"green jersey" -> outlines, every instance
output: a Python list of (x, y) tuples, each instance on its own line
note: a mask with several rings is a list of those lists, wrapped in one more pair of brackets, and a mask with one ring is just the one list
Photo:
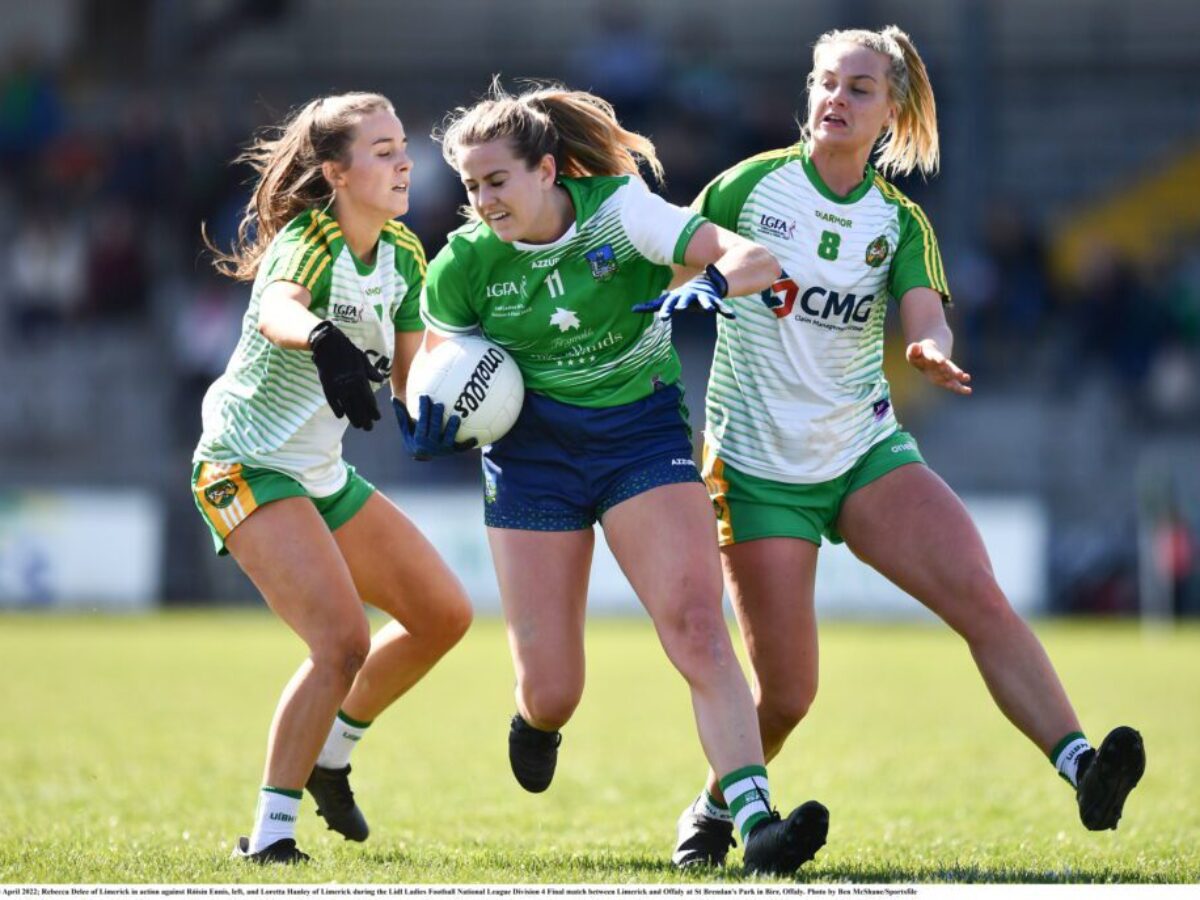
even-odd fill
[(561, 178), (573, 202), (576, 219), (563, 236), (549, 244), (505, 243), (483, 222), (473, 222), (455, 231), (431, 263), (422, 302), (422, 316), (430, 330), (449, 335), (482, 329), (484, 335), (507, 350), (519, 364), (527, 388), (572, 405), (597, 408), (627, 404), (649, 395), (657, 385), (674, 383), (680, 375), (680, 362), (671, 342), (670, 324), (650, 314), (630, 312), (632, 305), (659, 295), (671, 281), (671, 263), (682, 263), (689, 239), (705, 220), (701, 216), (670, 204), (654, 194), (636, 176)]
[(706, 442), (713, 453), (754, 476), (791, 483), (818, 483), (841, 476), (871, 447), (898, 429), (882, 367), (887, 298), (901, 298), (911, 287), (930, 287), (950, 299), (936, 239), (924, 212), (868, 166), (863, 182), (846, 197), (838, 197), (824, 184), (803, 145), (758, 155), (729, 169), (706, 187), (694, 205), (710, 220), (759, 243), (774, 254), (789, 278), (777, 284), (775, 310), (755, 302), (739, 303), (737, 320), (718, 319), (718, 333), (706, 404)]
[(203, 402), (203, 432), (193, 461), (233, 462), (280, 471), (298, 480), (313, 497), (329, 496), (344, 487), (348, 475), (341, 454), (341, 440), (348, 422), (335, 417), (326, 400), (310, 352), (278, 348), (258, 332), (260, 300), (265, 287), (278, 280), (303, 285), (312, 294), (311, 312), (336, 324), (384, 374), (390, 373), (396, 331), (420, 331), (419, 298), (426, 267), (424, 252), (418, 238), (400, 222), (388, 222), (381, 236), (373, 265), (362, 264), (347, 247), (335, 218), (315, 210), (303, 212), (284, 227), (272, 241), (260, 263), (237, 346), (224, 374), (210, 387)]

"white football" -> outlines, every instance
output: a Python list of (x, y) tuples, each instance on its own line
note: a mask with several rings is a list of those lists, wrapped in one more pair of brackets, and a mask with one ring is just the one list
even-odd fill
[(480, 446), (492, 443), (507, 433), (515, 422), (522, 407), (524, 392), (523, 378), (516, 362), (505, 350), (478, 335), (449, 337), (428, 352), (422, 350), (415, 358), (408, 374), (406, 390), (406, 405), (411, 416), (418, 416), (420, 395), (428, 394), (434, 402), (444, 404), (446, 418), (456, 414), (461, 420), (456, 439), (461, 442), (474, 437)]

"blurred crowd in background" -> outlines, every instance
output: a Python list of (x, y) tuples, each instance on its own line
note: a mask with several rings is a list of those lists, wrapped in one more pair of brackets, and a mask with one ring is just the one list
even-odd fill
[[(229, 245), (247, 200), (249, 171), (229, 164), (257, 127), (279, 121), (289, 108), (326, 91), (379, 90), (392, 98), (411, 138), (415, 182), (408, 222), (433, 257), (457, 222), (463, 196), (453, 172), (442, 161), (429, 131), (454, 103), (470, 103), (501, 70), (510, 88), (518, 75), (564, 80), (614, 103), (625, 126), (651, 136), (669, 178), (662, 191), (673, 202), (688, 203), (711, 177), (746, 156), (796, 141), (811, 44), (825, 27), (906, 26), (928, 60), (939, 101), (945, 154), (943, 177), (899, 184), (927, 210), (938, 232), (954, 298), (955, 358), (974, 375), (977, 394), (967, 401), (939, 396), (897, 367), (899, 345), (891, 348), (897, 407), (930, 461), (959, 490), (1036, 494), (1051, 510), (1051, 607), (1057, 611), (1129, 612), (1137, 608), (1138, 531), (1151, 528), (1154, 557), (1168, 578), (1177, 612), (1200, 613), (1200, 234), (1195, 220), (1169, 222), (1149, 249), (1103, 225), (1105, 204), (1126, 223), (1139, 214), (1138, 190), (1200, 149), (1200, 99), (1178, 104), (1140, 87), (1161, 78), (1194, 85), (1200, 58), (1187, 69), (1164, 67), (1152, 50), (1111, 54), (1107, 73), (1098, 61), (1070, 59), (1039, 69), (1042, 85), (1002, 86), (1014, 82), (1002, 51), (967, 70), (962, 55), (946, 50), (953, 35), (922, 33), (928, 11), (906, 22), (907, 4), (814, 4), (805, 21), (818, 30), (798, 35), (792, 56), (762, 77), (722, 41), (724, 17), (778, 16), (786, 4), (672, 3), (676, 18), (643, 15), (635, 3), (506, 4), (512, 16), (569, 16), (555, 53), (539, 51), (537, 68), (524, 69), (519, 45), (473, 59), (472, 45), (488, 40), (482, 2), (464, 2), (462, 58), (455, 78), (389, 69), (385, 60), (348, 75), (308, 64), (322, 54), (316, 35), (326, 17), (359, 15), (359, 30), (396, 12), (405, 32), (421, 29), (426, 3), (213, 0), (199, 3), (47, 1), (5, 24), (0, 48), (0, 370), (3, 486), (9, 489), (53, 484), (135, 485), (161, 491), (171, 507), (168, 593), (177, 600), (203, 600), (209, 588), (196, 557), (208, 551), (199, 521), (189, 508), (188, 461), (198, 433), (202, 391), (222, 370), (236, 340), (249, 289), (214, 274), (199, 236), (204, 221), (217, 245)], [(346, 451), (379, 482), (471, 483), (477, 477), (474, 459), (420, 468), (403, 457), (386, 421), (381, 435), (351, 435)], [(1098, 135), (1071, 131), (1071, 118), (1055, 105), (1065, 96), (1089, 96), (1096, 106), (1141, 111), (1121, 119), (1110, 138), (1125, 145), (1119, 158), (1092, 146)], [(712, 324), (694, 316), (676, 326), (693, 390), (703, 391)], [(934, 3), (969, 29), (972, 14), (992, 24), (976, 41), (1014, 41), (1007, 19), (988, 2)], [(306, 40), (306, 52), (265, 62), (273, 77), (256, 83), (245, 47)], [(1184, 2), (1162, 6), (1164, 27), (1191, 29), (1190, 47), (1200, 46), (1197, 17)], [(1025, 171), (1007, 164), (1008, 135), (1019, 129)], [(1072, 64), (1083, 70), (1084, 91), (1059, 90)], [(1070, 148), (1039, 167), (1035, 150), (1051, 145)]]

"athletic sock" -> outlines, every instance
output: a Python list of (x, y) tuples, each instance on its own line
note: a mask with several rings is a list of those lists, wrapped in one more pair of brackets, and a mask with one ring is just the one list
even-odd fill
[(1080, 773), (1079, 763), (1084, 756), (1095, 751), (1081, 732), (1072, 732), (1059, 741), (1049, 755), (1050, 760), (1057, 770), (1062, 778), (1074, 787), (1078, 787), (1078, 780)]
[(744, 843), (755, 826), (770, 817), (769, 788), (765, 766), (751, 765), (736, 770), (719, 779), (719, 784), (731, 815)]
[(693, 811), (701, 816), (718, 821), (732, 822), (733, 818), (729, 808), (724, 802), (714, 798), (706, 787), (698, 796), (692, 805)]
[(294, 837), (299, 808), (302, 796), (300, 791), (264, 786), (260, 789), (255, 818), (255, 824), (249, 841), (249, 853), (253, 854), (281, 839)]
[(343, 711), (339, 710), (332, 725), (330, 732), (316, 762), (317, 767), (331, 769), (343, 769), (348, 765), (351, 753), (371, 723), (358, 721), (347, 716)]

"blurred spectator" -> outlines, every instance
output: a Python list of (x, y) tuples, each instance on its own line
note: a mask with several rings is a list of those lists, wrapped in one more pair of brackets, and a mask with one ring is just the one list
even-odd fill
[(172, 356), (177, 365), (177, 385), (175, 393), (175, 438), (179, 446), (193, 447), (199, 434), (201, 401), (210, 384), (222, 373), (237, 343), (249, 293), (245, 286), (237, 284), (219, 275), (202, 258), (192, 279), (173, 281), (166, 292), (165, 303), (175, 310)]
[(54, 74), (29, 51), (22, 51), (14, 55), (0, 74), (0, 166), (6, 169), (25, 170), (60, 132), (63, 125), (63, 106)]
[(9, 317), (12, 330), (19, 339), (36, 342), (53, 337), (79, 314), (85, 294), (87, 245), (84, 231), (74, 211), (39, 202), (27, 210), (8, 254), (8, 268), (11, 280), (11, 291)]
[(123, 202), (110, 202), (99, 210), (94, 217), (87, 264), (86, 312), (90, 317), (107, 321), (126, 321), (143, 317), (148, 309), (150, 275), (146, 255), (146, 236), (140, 232), (133, 210)]

